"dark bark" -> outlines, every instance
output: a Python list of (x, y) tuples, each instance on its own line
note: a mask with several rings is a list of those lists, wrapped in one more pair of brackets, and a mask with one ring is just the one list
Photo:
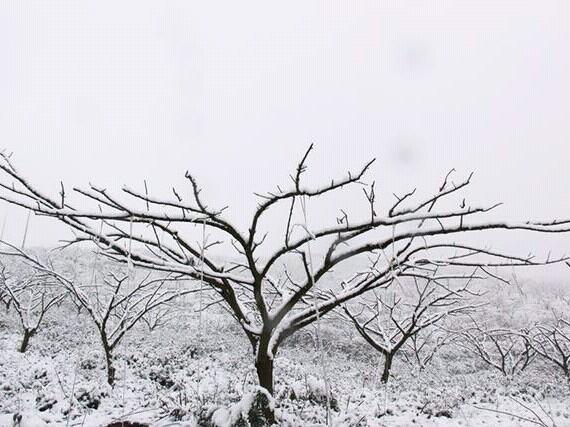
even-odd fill
[(18, 350), (19, 352), (23, 353), (27, 350), (29, 343), (30, 338), (34, 335), (35, 331), (36, 330), (30, 329), (24, 329), (24, 332), (22, 341), (20, 346)]
[(266, 356), (258, 356), (256, 363), (257, 374), (260, 386), (264, 388), (272, 395), (274, 391), (273, 388), (273, 359)]
[(103, 346), (104, 348), (106, 362), (107, 370), (107, 381), (110, 386), (114, 386), (116, 370), (113, 364), (113, 360), (112, 349), (104, 342)]
[[(255, 364), (259, 383), (260, 386), (266, 390), (272, 396), (274, 395), (273, 378), (274, 361), (273, 358), (277, 348), (271, 349), (271, 352), (268, 351), (269, 347), (270, 333), (263, 333), (260, 338), (256, 350), (254, 347), (254, 354), (256, 351), (256, 360)], [(266, 403), (262, 405), (264, 417), (269, 426), (275, 424), (275, 415), (273, 410), (267, 401)], [(260, 398), (266, 397), (262, 394), (258, 393), (256, 397), (256, 402)]]
[(382, 383), (386, 383), (389, 381), (390, 373), (392, 365), (394, 354), (390, 353), (389, 353), (385, 355), (385, 359), (383, 373), (381, 379)]
[(272, 396), (274, 392), (273, 383), (273, 372), (274, 364), (273, 357), (270, 357), (268, 353), (268, 347), (269, 337), (261, 337), (257, 350), (256, 363), (255, 363), (260, 387), (265, 388)]

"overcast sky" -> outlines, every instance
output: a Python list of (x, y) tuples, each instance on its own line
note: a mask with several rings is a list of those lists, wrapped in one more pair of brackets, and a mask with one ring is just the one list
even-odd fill
[[(199, 180), (211, 205), (231, 205), (227, 215), (241, 224), (257, 203), (252, 191), (265, 192), (288, 182), (288, 175), (310, 142), (315, 142), (310, 179), (316, 183), (357, 167), (370, 158), (378, 158), (369, 180), (375, 179), (384, 207), (393, 202), (393, 195), (417, 186), (427, 193), (436, 188), (447, 171), (454, 166), (461, 177), (474, 169), (473, 201), (506, 202), (500, 213), (506, 218), (531, 219), (570, 216), (570, 3), (566, 1), (417, 1), (235, 2), (67, 1), (2, 2), (0, 16), (0, 145), (13, 152), (15, 165), (44, 191), (58, 193), (60, 178), (70, 186), (91, 182), (117, 189), (123, 184), (140, 187), (146, 177), (152, 191), (165, 191), (189, 169)], [(62, 230), (49, 222), (32, 217), (28, 245), (53, 245)], [(5, 238), (17, 241), (23, 234), (25, 214), (2, 205), (0, 213), (6, 222)], [(540, 247), (568, 253), (570, 236), (539, 242)], [(519, 236), (511, 240), (516, 247), (531, 240)]]

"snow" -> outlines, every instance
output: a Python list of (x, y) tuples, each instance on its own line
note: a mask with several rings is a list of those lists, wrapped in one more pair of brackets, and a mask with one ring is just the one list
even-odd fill
[(13, 427), (16, 425), (19, 427), (43, 427), (49, 425), (37, 415), (33, 413), (23, 413), (18, 415), (22, 416), (15, 418), (13, 414), (0, 414), (0, 427)]
[[(113, 390), (105, 382), (104, 359), (96, 332), (85, 313), (78, 315), (71, 305), (47, 315), (44, 326), (30, 342), (30, 349), (22, 355), (15, 350), (20, 338), (14, 313), (0, 312), (0, 425), (10, 425), (13, 414), (21, 414), (23, 423), (35, 425), (65, 426), (69, 418), (69, 426), (101, 427), (115, 420), (139, 421), (154, 426), (198, 426), (208, 413), (216, 426), (228, 426), (247, 413), (257, 387), (251, 347), (239, 325), (221, 311), (212, 310), (203, 314), (204, 330), (199, 334), (196, 312), (180, 310), (174, 320), (151, 333), (142, 325), (126, 335), (125, 342), (116, 350), (117, 384)], [(469, 425), (526, 426), (512, 417), (491, 412), (496, 409), (522, 416), (533, 416), (514, 401), (513, 397), (539, 412), (539, 402), (560, 427), (570, 426), (570, 390), (567, 383), (555, 369), (545, 364), (536, 364), (522, 375), (507, 379), (485, 365), (474, 354), (443, 348), (423, 372), (409, 366), (400, 357), (395, 361), (393, 378), (386, 388), (379, 380), (382, 358), (348, 328), (324, 318), (320, 327), (325, 360), (328, 368), (334, 426), (448, 426)], [(286, 340), (275, 357), (275, 413), (282, 427), (323, 426), (325, 414), (325, 390), (320, 367), (319, 355), (315, 351), (310, 327)], [(511, 317), (518, 322), (527, 321), (530, 306), (537, 319), (548, 315), (532, 297), (525, 306), (511, 298), (497, 298), (511, 313), (513, 307), (524, 308), (527, 315)], [(565, 301), (552, 299), (558, 310), (562, 309)]]

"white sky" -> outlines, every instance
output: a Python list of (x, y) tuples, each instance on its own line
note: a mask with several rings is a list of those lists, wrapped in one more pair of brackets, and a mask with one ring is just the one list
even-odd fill
[[(60, 178), (70, 186), (91, 182), (114, 188), (127, 184), (140, 187), (146, 177), (152, 190), (165, 192), (189, 169), (204, 187), (203, 195), (215, 206), (230, 205), (228, 216), (242, 225), (257, 201), (251, 192), (265, 192), (288, 182), (288, 174), (311, 141), (317, 144), (311, 162), (315, 184), (357, 167), (371, 157), (379, 158), (369, 178), (376, 179), (382, 207), (392, 204), (392, 192), (401, 193), (416, 186), (427, 195), (453, 166), (463, 175), (475, 169), (472, 203), (503, 201), (502, 217), (524, 219), (570, 217), (570, 1), (415, 1), (237, 2), (139, 1), (68, 1), (0, 2), (0, 146), (14, 152), (15, 165), (44, 191), (58, 193)], [(501, 233), (501, 243), (543, 254), (549, 246), (556, 253), (568, 252), (570, 236), (549, 239), (517, 235), (507, 242)], [(28, 245), (52, 245), (63, 235), (54, 223), (32, 217)], [(6, 222), (5, 238), (21, 241), (25, 221), (23, 212), (1, 205), (0, 212)]]

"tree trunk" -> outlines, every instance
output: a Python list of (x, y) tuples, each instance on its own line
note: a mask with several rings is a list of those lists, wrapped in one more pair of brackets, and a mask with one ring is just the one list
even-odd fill
[(27, 350), (29, 343), (30, 338), (33, 336), (35, 331), (32, 329), (24, 329), (24, 332), (22, 341), (20, 346), (18, 350), (19, 352), (23, 353)]
[(256, 360), (256, 368), (260, 387), (265, 388), (272, 396), (274, 392), (273, 385), (273, 357), (270, 357), (268, 353), (268, 347), (269, 337), (262, 337), (258, 345)]
[(257, 359), (256, 364), (257, 373), (260, 386), (264, 388), (272, 395), (274, 391), (273, 388), (273, 360), (266, 355), (264, 356), (258, 355)]
[(116, 370), (113, 364), (113, 359), (112, 350), (108, 345), (104, 344), (104, 348), (107, 368), (107, 381), (110, 386), (114, 386)]
[(383, 383), (387, 383), (389, 380), (393, 359), (393, 354), (389, 354), (385, 355), (385, 360), (383, 372), (381, 379), (382, 384)]

